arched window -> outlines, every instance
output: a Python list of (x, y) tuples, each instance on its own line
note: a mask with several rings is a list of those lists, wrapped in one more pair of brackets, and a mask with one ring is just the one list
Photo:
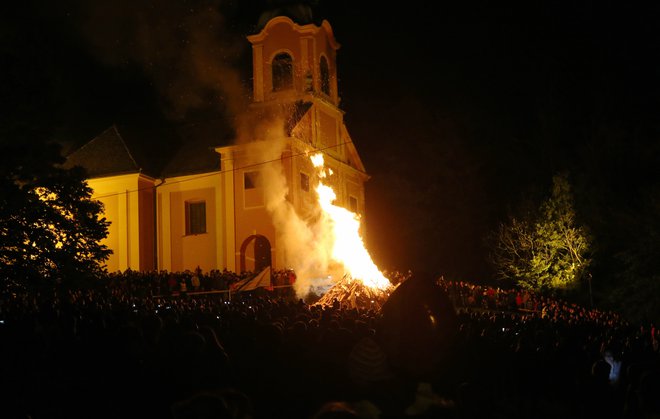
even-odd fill
[(328, 63), (326, 58), (323, 55), (320, 60), (320, 71), (321, 91), (327, 95), (330, 95), (330, 76)]
[(280, 53), (273, 58), (272, 65), (272, 79), (273, 91), (279, 91), (293, 88), (293, 61), (290, 55), (286, 53)]

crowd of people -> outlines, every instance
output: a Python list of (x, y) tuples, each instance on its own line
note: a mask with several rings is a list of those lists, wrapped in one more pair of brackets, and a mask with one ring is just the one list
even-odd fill
[[(230, 291), (234, 286), (242, 281), (255, 275), (254, 271), (246, 271), (238, 273), (225, 269), (221, 271), (216, 269), (205, 272), (198, 267), (194, 270), (187, 270), (182, 272), (156, 271), (137, 271), (129, 270), (110, 273), (105, 277), (104, 286), (113, 288), (120, 287), (123, 291), (132, 295), (143, 296), (158, 296), (177, 295), (181, 293), (218, 292)], [(272, 271), (272, 282), (274, 286), (290, 286), (295, 282), (296, 276), (294, 271), (290, 269), (281, 269)]]
[[(657, 418), (660, 413), (660, 334), (653, 323), (633, 325), (616, 315), (516, 290), (504, 290), (462, 282), (397, 274), (398, 286), (410, 281), (432, 281), (437, 292), (447, 296), (456, 327), (429, 341), (393, 341), (399, 333), (390, 329), (404, 326), (386, 322), (380, 309), (310, 304), (295, 296), (279, 296), (266, 292), (237, 293), (230, 298), (210, 291), (227, 289), (242, 277), (229, 272), (201, 275), (198, 293), (183, 293), (168, 286), (169, 272), (114, 274), (97, 286), (42, 295), (13, 293), (0, 299), (0, 346), (3, 399), (0, 416), (23, 418), (283, 418), (311, 419), (336, 417), (373, 418), (425, 417), (456, 418)], [(414, 366), (424, 374), (411, 374), (402, 363), (394, 364), (395, 350), (428, 355), (428, 369), (418, 358)], [(432, 307), (424, 307), (430, 313), (426, 323), (404, 325), (437, 334), (436, 324), (450, 321), (436, 316)], [(178, 285), (185, 277), (187, 289), (196, 289), (195, 271), (173, 275)], [(388, 309), (403, 311), (414, 308), (416, 301), (405, 298), (406, 304)], [(443, 351), (420, 347), (442, 341)], [(282, 270), (280, 280), (289, 280), (289, 273)]]

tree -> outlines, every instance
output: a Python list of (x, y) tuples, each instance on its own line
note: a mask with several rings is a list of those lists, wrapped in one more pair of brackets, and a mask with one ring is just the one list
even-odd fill
[(512, 217), (507, 224), (500, 223), (497, 230), (489, 239), (491, 243), (490, 259), (498, 279), (507, 281), (515, 284), (519, 279), (530, 277), (532, 270), (532, 266), (531, 262), (535, 256), (536, 235), (533, 229), (533, 224), (526, 220)]
[(590, 262), (589, 254), (591, 243), (591, 238), (585, 227), (578, 225), (576, 217), (570, 183), (566, 174), (558, 174), (553, 177), (552, 195), (540, 205), (539, 209), (523, 218), (512, 217), (508, 223), (499, 225), (498, 229), (491, 238), (491, 260), (499, 278), (513, 281), (524, 288), (542, 292), (554, 289), (565, 289), (576, 285), (586, 272)]
[(65, 283), (95, 276), (103, 272), (102, 262), (108, 258), (111, 251), (99, 242), (108, 235), (108, 221), (101, 217), (103, 208), (101, 203), (91, 198), (92, 191), (86, 183), (84, 170), (80, 168), (64, 169), (58, 165), (63, 162), (58, 145), (32, 146), (24, 145), (1, 145), (0, 150), (0, 284), (5, 290), (18, 287), (31, 288), (46, 284)]
[(647, 321), (660, 322), (660, 301), (656, 298), (649, 298), (649, 296), (660, 295), (660, 260), (658, 256), (660, 252), (660, 190), (656, 188), (640, 192), (641, 197), (642, 209), (629, 214), (626, 225), (631, 229), (630, 236), (626, 241), (626, 247), (614, 255), (621, 267), (617, 274), (618, 281), (612, 286), (605, 297), (608, 303), (619, 307), (622, 312), (628, 317), (640, 321)]

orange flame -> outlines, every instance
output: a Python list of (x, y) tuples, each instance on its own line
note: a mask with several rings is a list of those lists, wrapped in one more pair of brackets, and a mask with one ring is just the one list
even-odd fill
[[(319, 198), (319, 203), (324, 215), (328, 220), (331, 227), (332, 259), (342, 265), (348, 274), (354, 279), (359, 279), (367, 286), (384, 290), (388, 289), (391, 285), (390, 281), (383, 275), (373, 261), (365, 246), (362, 238), (359, 233), (360, 223), (360, 216), (346, 209), (332, 204), (336, 199), (336, 195), (332, 188), (319, 181), (316, 191)], [(333, 172), (324, 169), (324, 160), (321, 152), (310, 156), (312, 163), (317, 170), (320, 180), (325, 178)]]

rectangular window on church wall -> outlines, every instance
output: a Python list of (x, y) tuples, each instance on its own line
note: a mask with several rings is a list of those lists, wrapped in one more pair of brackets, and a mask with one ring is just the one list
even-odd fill
[(205, 201), (197, 201), (193, 202), (186, 202), (186, 234), (191, 235), (202, 234), (206, 233), (206, 205)]
[(353, 197), (354, 196), (349, 196), (349, 210), (354, 213), (357, 213), (358, 211), (358, 202), (357, 198)]
[(301, 188), (303, 191), (308, 192), (309, 190), (309, 176), (303, 173), (300, 173), (300, 182)]
[(258, 188), (260, 185), (260, 173), (256, 171), (252, 171), (254, 172), (245, 172), (244, 175), (244, 186), (245, 190)]

